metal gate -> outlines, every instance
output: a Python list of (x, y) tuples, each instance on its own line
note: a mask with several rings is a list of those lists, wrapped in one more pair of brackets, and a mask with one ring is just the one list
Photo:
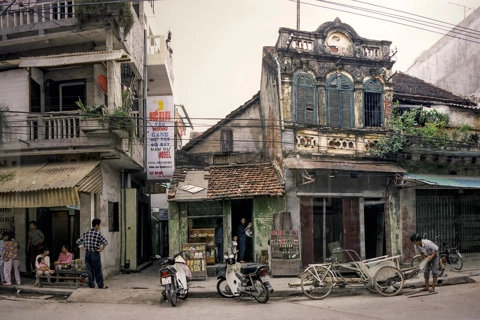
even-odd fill
[(441, 236), (438, 245), (443, 248), (442, 243), (447, 242), (460, 247), (462, 252), (480, 252), (480, 190), (463, 190), (424, 189), (416, 191), (416, 218), (417, 232), (422, 235), (426, 233), (426, 238), (434, 241), (436, 235)]

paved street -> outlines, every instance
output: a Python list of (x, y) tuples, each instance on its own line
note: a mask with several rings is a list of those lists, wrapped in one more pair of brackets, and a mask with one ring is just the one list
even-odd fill
[(165, 319), (169, 317), (180, 319), (192, 318), (199, 319), (332, 319), (473, 319), (479, 319), (478, 297), (480, 290), (480, 282), (460, 285), (440, 287), (437, 294), (415, 298), (409, 298), (403, 295), (392, 297), (383, 297), (376, 294), (364, 294), (356, 296), (337, 296), (333, 295), (324, 300), (316, 301), (301, 297), (287, 298), (276, 298), (263, 305), (249, 299), (240, 302), (236, 299), (189, 299), (185, 301), (180, 301), (177, 307), (173, 308), (167, 303), (150, 302), (144, 303), (137, 301), (132, 304), (90, 303), (76, 303), (54, 300), (24, 299), (20, 296), (10, 295), (0, 295), (0, 310), (2, 310), (2, 319), (21, 319), (48, 318), (52, 317), (71, 320), (100, 319), (123, 319), (127, 320), (142, 319)]

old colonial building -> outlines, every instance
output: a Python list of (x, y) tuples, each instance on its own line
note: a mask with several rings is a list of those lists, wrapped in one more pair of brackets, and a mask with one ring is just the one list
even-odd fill
[[(90, 228), (92, 218), (97, 217), (102, 220), (102, 231), (110, 244), (102, 254), (105, 275), (122, 269), (135, 269), (150, 258), (152, 251), (149, 200), (144, 191), (144, 100), (149, 95), (172, 95), (172, 76), (171, 53), (168, 49), (170, 39), (153, 34), (154, 2), (88, 4), (71, 1), (50, 2), (46, 1), (32, 1), (27, 4), (4, 5), (0, 11), (0, 107), (1, 114), (0, 155), (0, 207), (12, 212), (15, 222), (14, 229), (22, 247), (27, 245), (28, 221), (36, 220), (46, 239), (44, 244), (51, 248), (51, 255), (56, 259), (63, 244), (69, 245), (78, 259), (83, 256), (74, 243), (82, 233)], [(111, 12), (105, 15), (98, 19), (98, 12)], [(23, 255), (21, 267), (25, 271), (26, 264)]]
[[(448, 241), (465, 244), (470, 252), (478, 252), (477, 237), (472, 231), (479, 221), (475, 213), (479, 207), (478, 194), (480, 175), (478, 161), (478, 108), (471, 101), (401, 72), (391, 72), (394, 61), (390, 41), (366, 39), (357, 34), (354, 29), (338, 19), (324, 23), (311, 32), (280, 28), (277, 44), (263, 49), (261, 85), (259, 94), (184, 147), (181, 156), (185, 163), (205, 171), (184, 171), (177, 181), (202, 186), (206, 194), (190, 195), (174, 186), (171, 199), (176, 202), (208, 200), (208, 188), (216, 183), (208, 173), (216, 166), (228, 168), (234, 172), (241, 163), (255, 164), (265, 160), (277, 170), (286, 194), (275, 200), (276, 204), (269, 207), (269, 218), (253, 223), (263, 230), (274, 229), (272, 219), (275, 213), (290, 212), (291, 228), (299, 231), (302, 265), (320, 261), (332, 254), (333, 244), (356, 251), (360, 258), (402, 254), (405, 261), (412, 257), (412, 246), (408, 239), (412, 232), (426, 232), (431, 239), (437, 231)], [(408, 129), (402, 128), (397, 117), (410, 111), (415, 116)], [(379, 153), (380, 146), (396, 137), (402, 146)], [(419, 119), (423, 112), (433, 112), (442, 122), (437, 124), (435, 119)], [(417, 128), (435, 129), (440, 134), (433, 139)], [(217, 209), (225, 215), (231, 212), (225, 204)], [(255, 251), (259, 253), (262, 240), (255, 238)], [(189, 213), (186, 208), (184, 212), (184, 222)], [(178, 227), (188, 230), (185, 222)], [(239, 187), (232, 181), (231, 188)]]

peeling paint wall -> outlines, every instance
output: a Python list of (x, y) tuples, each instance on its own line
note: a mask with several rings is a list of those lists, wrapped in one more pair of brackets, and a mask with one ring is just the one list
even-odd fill
[(254, 239), (253, 243), (254, 247), (254, 259), (258, 262), (262, 250), (267, 250), (268, 242), (270, 238), (270, 232), (273, 228), (273, 214), (285, 211), (286, 207), (284, 197), (255, 197), (253, 203), (253, 223)]
[[(396, 254), (402, 254), (402, 259), (405, 261), (410, 261), (414, 254), (414, 249), (412, 244), (409, 238), (412, 232), (416, 232), (416, 192), (415, 188), (408, 188), (399, 190), (400, 196), (400, 214), (399, 229), (398, 236), (394, 238), (396, 241), (395, 245), (400, 248)], [(395, 255), (395, 252), (391, 253)]]

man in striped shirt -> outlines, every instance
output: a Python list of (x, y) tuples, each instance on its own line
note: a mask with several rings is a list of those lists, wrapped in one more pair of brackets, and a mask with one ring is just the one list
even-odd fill
[(92, 220), (92, 229), (86, 232), (78, 239), (76, 243), (82, 250), (86, 251), (85, 259), (87, 270), (89, 285), (90, 288), (95, 288), (95, 280), (99, 289), (104, 289), (108, 288), (104, 283), (100, 254), (108, 243), (103, 234), (99, 231), (100, 227), (101, 220), (97, 218)]

